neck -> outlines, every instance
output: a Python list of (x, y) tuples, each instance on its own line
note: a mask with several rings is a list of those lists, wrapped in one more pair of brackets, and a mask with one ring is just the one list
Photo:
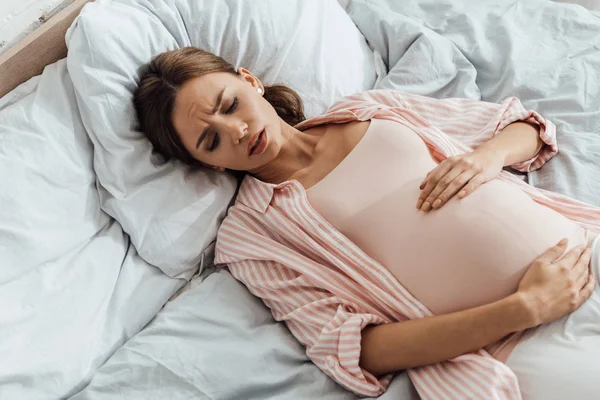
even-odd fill
[(270, 162), (256, 169), (248, 172), (264, 182), (277, 184), (292, 179), (301, 171), (311, 165), (315, 157), (315, 149), (319, 140), (319, 136), (298, 130), (281, 120), (282, 144), (279, 154)]

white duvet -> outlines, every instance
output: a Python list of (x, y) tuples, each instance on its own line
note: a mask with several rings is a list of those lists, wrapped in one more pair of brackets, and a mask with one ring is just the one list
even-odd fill
[(92, 153), (91, 144), (81, 124), (71, 82), (63, 60), (46, 68), (41, 76), (27, 83), (0, 100), (0, 305), (0, 400), (43, 400), (69, 397), (85, 387), (96, 370), (128, 339), (144, 327), (168, 299), (186, 281), (171, 279), (139, 258), (119, 224), (100, 210), (95, 175), (92, 168)]
[[(271, 399), (292, 400), (316, 399), (331, 400), (353, 399), (357, 397), (340, 387), (326, 376), (305, 356), (303, 347), (294, 339), (284, 325), (273, 320), (269, 310), (224, 269), (201, 278), (194, 279), (177, 298), (169, 302), (148, 327), (127, 343), (96, 373), (90, 385), (72, 400), (108, 400), (117, 398), (146, 400), (171, 398), (186, 399), (224, 399), (257, 400)], [(416, 394), (405, 374), (395, 380), (390, 389), (381, 399), (412, 399)]]
[[(600, 205), (600, 166), (598, 162), (600, 121), (600, 82), (595, 78), (600, 70), (600, 19), (583, 8), (541, 1), (519, 1), (507, 0), (496, 2), (441, 0), (402, 1), (386, 0), (351, 0), (346, 3), (347, 11), (371, 45), (382, 57), (390, 72), (376, 87), (408, 91), (438, 97), (465, 97), (495, 101), (511, 95), (519, 96), (527, 107), (537, 109), (557, 122), (562, 153), (540, 171), (528, 177), (535, 185), (573, 195), (578, 198)], [(191, 284), (185, 294), (169, 303), (150, 326), (126, 345), (108, 362), (78, 399), (110, 398), (124, 392), (132, 398), (143, 398), (145, 393), (157, 393), (157, 398), (179, 392), (183, 398), (228, 399), (304, 399), (355, 398), (315, 370), (285, 328), (275, 323), (266, 308), (223, 270), (200, 285)], [(387, 392), (379, 398), (411, 400), (419, 398), (404, 373), (398, 374)], [(201, 300), (205, 304), (197, 312), (195, 304)]]
[[(184, 282), (171, 279), (139, 258), (119, 224), (100, 211), (92, 164), (91, 145), (82, 127), (72, 89), (63, 61), (46, 69), (43, 75), (0, 101), (0, 305), (0, 399), (45, 399), (49, 398), (106, 399), (350, 399), (357, 397), (335, 384), (313, 365), (283, 324), (275, 323), (266, 307), (223, 269), (195, 278), (158, 313), (159, 308)], [(529, 178), (531, 183), (599, 204), (600, 102), (600, 18), (580, 7), (537, 0), (466, 1), (444, 0), (343, 0), (352, 19), (385, 63), (389, 73), (377, 86), (440, 97), (467, 97), (495, 101), (514, 94), (522, 99), (527, 108), (535, 108), (557, 123), (561, 154)], [(417, 399), (417, 395), (404, 374), (399, 374), (381, 399)]]

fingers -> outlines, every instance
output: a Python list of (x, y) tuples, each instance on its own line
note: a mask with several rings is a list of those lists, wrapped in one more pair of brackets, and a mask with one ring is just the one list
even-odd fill
[(581, 254), (574, 268), (576, 286), (578, 289), (582, 289), (587, 282), (590, 275), (590, 271), (589, 267), (591, 258), (592, 250), (588, 246)]
[(448, 185), (446, 187), (439, 195), (436, 195), (436, 192), (441, 185), (439, 183), (437, 188), (435, 189), (430, 196), (432, 200), (428, 199), (425, 201), (430, 203), (435, 210), (441, 207), (469, 182), (473, 177), (473, 172), (469, 171), (465, 171), (459, 175)]
[(426, 178), (421, 182), (420, 187), (421, 191), (425, 189), (427, 183), (432, 180), (436, 182), (449, 172), (453, 167), (454, 162), (450, 157), (441, 163), (435, 168), (427, 174)]
[(463, 198), (471, 193), (487, 181), (483, 172), (483, 167), (476, 161), (466, 156), (455, 156), (447, 159), (429, 173), (420, 185), (421, 193), (417, 201), (417, 209), (427, 212), (433, 209), (437, 209), (444, 205), (446, 202), (458, 193), (459, 198)]
[(592, 274), (590, 274), (587, 282), (580, 292), (580, 304), (583, 304), (592, 294), (596, 284), (596, 277)]
[(459, 194), (458, 198), (463, 198), (467, 196), (484, 183), (485, 183), (485, 176), (481, 173), (479, 173), (473, 177)]
[(452, 162), (447, 159), (436, 167), (435, 169), (431, 171), (425, 179), (420, 185), (421, 193), (417, 202), (417, 209), (425, 209), (426, 207), (431, 207), (431, 203), (427, 206), (424, 204), (426, 199), (427, 199), (438, 183), (452, 168)]
[[(452, 169), (444, 176), (436, 182), (435, 182), (433, 177), (427, 182), (426, 189), (421, 194), (419, 198), (422, 202), (421, 210), (426, 212), (432, 209), (435, 203), (435, 208), (438, 208), (441, 204), (442, 200), (439, 198), (443, 191), (449, 188), (454, 191), (456, 184), (456, 180), (461, 174), (462, 171), (457, 169)], [(428, 195), (425, 194), (431, 185), (433, 188)]]
[(556, 262), (567, 267), (574, 268), (582, 254), (585, 250), (586, 246), (580, 245), (573, 248), (566, 253), (561, 259)]
[(568, 244), (568, 239), (564, 238), (556, 245), (551, 247), (536, 259), (536, 261), (544, 263), (552, 263), (556, 261), (563, 255)]

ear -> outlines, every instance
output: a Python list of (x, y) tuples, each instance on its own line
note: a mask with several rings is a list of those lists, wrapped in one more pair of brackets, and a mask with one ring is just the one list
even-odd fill
[(246, 69), (242, 67), (240, 67), (237, 71), (244, 80), (250, 84), (256, 89), (261, 89), (264, 93), (264, 87), (260, 80)]

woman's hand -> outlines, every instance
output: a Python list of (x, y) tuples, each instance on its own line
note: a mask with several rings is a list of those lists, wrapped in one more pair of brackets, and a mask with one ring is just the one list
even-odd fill
[(592, 294), (596, 281), (594, 275), (590, 273), (589, 267), (592, 250), (582, 245), (574, 248), (561, 257), (565, 251), (568, 241), (564, 238), (559, 244), (549, 249), (534, 261), (520, 283), (516, 294), (521, 296), (527, 308), (531, 313), (531, 327), (550, 322), (572, 312), (581, 306)]
[(471, 193), (482, 184), (495, 178), (501, 171), (504, 165), (504, 159), (500, 154), (490, 150), (477, 150), (473, 152), (448, 158), (427, 174), (420, 186), (421, 192), (417, 204), (417, 208), (425, 212), (442, 207), (448, 200), (458, 193), (458, 198), (463, 198)]

